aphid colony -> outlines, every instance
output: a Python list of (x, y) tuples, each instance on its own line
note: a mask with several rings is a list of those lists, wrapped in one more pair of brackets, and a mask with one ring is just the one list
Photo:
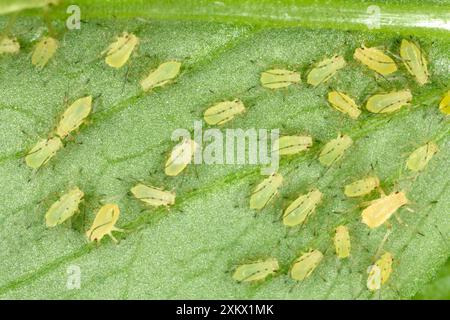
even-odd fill
[[(55, 202), (50, 206), (45, 215), (46, 227), (54, 227), (63, 223), (71, 218), (79, 211), (79, 207), (84, 197), (84, 192), (77, 187), (74, 187), (63, 195)], [(99, 242), (107, 234), (114, 242), (118, 242), (112, 233), (113, 231), (120, 232), (125, 231), (115, 226), (120, 214), (120, 210), (118, 204), (109, 203), (102, 206), (97, 212), (91, 228), (86, 232), (86, 236), (89, 241), (95, 241)], [(130, 193), (137, 199), (149, 206), (155, 207), (164, 206), (170, 206), (175, 204), (175, 193), (171, 191), (166, 191), (160, 188), (146, 185), (142, 183), (139, 183), (130, 189)]]
[[(387, 223), (393, 214), (409, 202), (404, 191), (395, 191), (388, 195), (383, 194), (378, 176), (370, 175), (345, 185), (344, 194), (349, 198), (363, 197), (377, 190), (382, 196), (365, 204), (366, 208), (361, 213), (361, 222), (372, 229)], [(300, 195), (286, 207), (281, 218), (285, 227), (293, 227), (305, 224), (310, 216), (315, 212), (323, 197), (322, 191), (313, 189)], [(410, 89), (375, 94), (367, 99), (366, 108), (370, 113), (392, 113), (409, 104), (413, 98)], [(362, 46), (354, 51), (354, 59), (382, 76), (387, 76), (399, 70), (395, 61), (380, 49)], [(401, 44), (400, 55), (406, 68), (419, 84), (423, 85), (428, 82), (427, 63), (421, 49), (414, 43), (403, 39)], [(255, 187), (250, 196), (250, 209), (263, 210), (279, 193), (284, 179), (280, 173), (274, 173), (262, 181)], [(278, 262), (274, 257), (241, 265), (236, 268), (233, 279), (239, 282), (259, 281), (276, 273), (279, 268)], [(325, 82), (347, 65), (343, 57), (336, 55), (316, 64), (307, 75), (307, 83), (313, 86), (317, 86)], [(368, 268), (367, 288), (371, 291), (379, 290), (388, 280), (392, 272), (393, 256), (387, 251), (372, 265)], [(302, 281), (309, 277), (324, 258), (324, 254), (315, 248), (301, 255), (292, 263), (289, 273), (292, 279)], [(323, 166), (329, 167), (340, 160), (353, 143), (350, 136), (339, 133), (337, 138), (331, 140), (324, 145), (319, 154), (318, 159)], [(279, 89), (301, 82), (300, 74), (294, 70), (273, 69), (262, 72), (260, 80), (262, 86), (271, 89)], [(328, 102), (335, 109), (355, 120), (361, 115), (361, 108), (354, 99), (344, 92), (333, 90), (328, 93)], [(411, 153), (406, 162), (406, 167), (413, 172), (423, 171), (439, 147), (433, 142), (429, 142)], [(300, 136), (282, 136), (277, 143), (280, 156), (296, 154), (306, 150), (312, 146), (312, 138)], [(349, 227), (340, 224), (335, 230), (333, 241), (336, 255), (340, 260), (351, 257), (351, 237)], [(439, 107), (444, 114), (449, 114), (450, 99), (448, 91), (441, 101)], [(233, 106), (221, 110), (224, 119), (231, 120), (234, 115), (243, 112), (244, 108), (233, 113)], [(205, 121), (210, 124), (221, 124), (220, 121), (208, 121), (205, 112)]]
[[(25, 156), (26, 165), (34, 169), (42, 168), (63, 146), (63, 141), (84, 123), (92, 110), (92, 96), (87, 96), (72, 103), (62, 115), (55, 129), (45, 139), (41, 139)], [(379, 177), (371, 175), (345, 185), (344, 193), (347, 198), (363, 197), (378, 189), (381, 196), (367, 204), (361, 215), (361, 222), (372, 229), (388, 222), (391, 216), (408, 203), (405, 191), (396, 191), (386, 196), (381, 189)], [(304, 225), (316, 211), (325, 195), (318, 189), (314, 188), (302, 193), (285, 208), (282, 215), (283, 224), (290, 228)], [(46, 227), (54, 227), (71, 219), (78, 212), (85, 193), (75, 186), (61, 196), (45, 213)], [(125, 231), (115, 226), (120, 214), (119, 205), (108, 203), (100, 207), (86, 236), (89, 241), (99, 241), (106, 235), (117, 242), (112, 233)], [(399, 53), (406, 69), (421, 86), (429, 81), (427, 62), (419, 46), (412, 41), (402, 40)], [(132, 33), (124, 32), (102, 52), (108, 66), (118, 69), (125, 65), (139, 44), (139, 38)], [(355, 50), (353, 57), (362, 64), (382, 76), (387, 76), (399, 70), (395, 61), (380, 48), (369, 48), (363, 45)], [(367, 99), (366, 108), (370, 113), (392, 113), (409, 104), (413, 98), (409, 89), (376, 94)], [(261, 281), (280, 270), (279, 262), (273, 257), (237, 266), (232, 277), (239, 282)], [(283, 183), (283, 176), (275, 171), (255, 187), (250, 196), (249, 205), (252, 210), (261, 210), (268, 206), (279, 193)], [(218, 102), (207, 108), (203, 113), (204, 121), (209, 125), (222, 125), (247, 111), (243, 101), (236, 99)], [(164, 171), (167, 176), (173, 177), (178, 175), (187, 167), (199, 146), (193, 140), (184, 139), (173, 148), (165, 164)], [(175, 205), (175, 192), (139, 183), (130, 189), (130, 194), (147, 206), (158, 207)], [(327, 81), (348, 64), (342, 56), (336, 55), (316, 63), (307, 75), (306, 83), (315, 87)], [(337, 137), (328, 141), (321, 149), (317, 159), (323, 166), (330, 167), (341, 160), (354, 142), (350, 136), (339, 133)], [(140, 82), (142, 89), (148, 91), (172, 82), (178, 75), (181, 69), (181, 63), (173, 60), (162, 63)], [(307, 280), (324, 258), (324, 253), (316, 249), (311, 249), (297, 257), (292, 263), (289, 272), (291, 278), (298, 281)], [(388, 280), (392, 272), (393, 256), (387, 251), (368, 268), (367, 288), (372, 291), (379, 290)], [(275, 90), (301, 83), (301, 74), (296, 71), (277, 68), (261, 72), (260, 81), (263, 87)], [(280, 156), (291, 156), (308, 150), (313, 144), (312, 136), (286, 135), (278, 139), (272, 152), (277, 151)], [(335, 109), (355, 120), (361, 115), (361, 108), (354, 99), (344, 92), (333, 90), (328, 93), (328, 103)], [(410, 171), (417, 172), (423, 171), (434, 154), (438, 152), (438, 146), (432, 141), (410, 153), (405, 165)], [(32, 55), (32, 64), (42, 69), (54, 55), (59, 45), (56, 39), (48, 36), (42, 38), (37, 44)], [(334, 228), (333, 243), (338, 260), (351, 257), (351, 233), (347, 225), (340, 225)], [(3, 37), (0, 41), (0, 54), (17, 54), (20, 50), (20, 45), (15, 38)], [(450, 97), (447, 91), (438, 106), (444, 114), (449, 114)]]

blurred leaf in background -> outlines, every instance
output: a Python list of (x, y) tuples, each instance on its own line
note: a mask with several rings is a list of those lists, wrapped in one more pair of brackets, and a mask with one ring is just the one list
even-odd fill
[[(448, 29), (440, 21), (449, 21), (446, 1), (374, 1), (391, 20), (379, 30), (368, 30), (366, 23), (368, 2), (320, 1), (95, 1), (79, 0), (82, 19), (81, 30), (65, 30), (67, 1), (49, 10), (43, 20), (42, 9), (21, 12), (9, 33), (21, 42), (20, 54), (0, 56), (0, 227), (0, 298), (97, 299), (239, 298), (246, 299), (396, 299), (413, 297), (448, 260), (450, 156), (448, 120), (437, 107), (450, 82)], [(315, 139), (309, 152), (281, 160), (280, 172), (285, 177), (281, 195), (257, 215), (249, 207), (249, 194), (262, 178), (258, 165), (194, 165), (177, 177), (164, 176), (164, 163), (174, 144), (170, 134), (179, 127), (191, 130), (207, 108), (217, 102), (237, 98), (247, 106), (247, 112), (220, 128), (265, 129), (279, 128), (282, 134), (309, 134)], [(343, 193), (343, 185), (375, 171), (387, 193), (399, 187), (406, 191), (413, 212), (401, 209), (399, 219), (391, 218), (392, 232), (382, 248), (394, 254), (393, 275), (380, 292), (373, 294), (366, 289), (367, 267), (372, 264), (387, 230), (386, 225), (370, 231), (360, 220), (360, 203), (378, 197), (374, 194), (362, 199), (347, 199)], [(429, 62), (432, 83), (420, 87), (396, 57), (400, 69), (391, 79), (380, 77), (352, 59), (354, 50), (362, 44), (381, 47), (398, 54), (401, 38), (411, 37), (420, 44)], [(94, 114), (45, 167), (35, 173), (24, 165), (23, 156), (39, 139), (47, 136), (68, 104), (85, 95), (94, 96)], [(326, 98), (329, 90), (344, 90), (362, 105), (374, 93), (410, 88), (414, 97), (411, 105), (393, 114), (375, 115), (364, 110), (356, 122), (328, 106)], [(275, 67), (299, 71), (303, 78), (315, 63), (336, 54), (342, 55), (348, 64), (326, 83), (313, 88), (304, 82), (279, 91), (264, 89), (259, 82), (261, 72)], [(105, 202), (117, 202), (122, 210), (117, 226), (126, 230), (117, 246), (107, 238), (98, 246), (87, 244), (84, 233), (89, 227), (98, 208)], [(305, 226), (288, 231), (278, 217), (291, 201), (316, 186), (325, 194), (322, 202)], [(79, 214), (72, 221), (48, 230), (43, 219), (50, 204), (72, 186), (78, 186), (86, 195)], [(247, 285), (234, 282), (230, 275), (236, 265), (270, 256), (278, 258), (281, 272), (263, 282)], [(170, 210), (149, 208), (127, 194), (137, 179), (177, 192), (176, 204)], [(108, 67), (100, 53), (125, 30), (139, 37), (140, 45), (125, 67), (118, 70)], [(181, 73), (174, 83), (144, 94), (138, 82), (165, 60), (182, 61)], [(323, 260), (312, 276), (299, 285), (286, 275), (293, 260), (312, 247), (326, 253)], [(341, 162), (330, 169), (322, 167), (316, 158), (324, 144), (340, 132), (351, 136), (354, 143)], [(52, 59), (41, 72), (32, 67), (30, 54), (39, 39), (49, 33), (48, 20), (61, 45)], [(405, 170), (405, 159), (414, 149), (433, 140), (441, 149), (417, 177)], [(339, 261), (334, 254), (332, 239), (336, 226), (347, 224), (353, 241), (351, 258)], [(432, 282), (439, 297), (448, 297), (448, 278)], [(23, 1), (2, 1), (0, 7), (5, 13), (9, 4), (20, 5)], [(69, 285), (69, 279), (78, 274), (81, 278), (79, 287)], [(0, 16), (0, 26), (5, 26), (11, 16)], [(433, 289), (427, 289), (417, 297), (427, 298)]]

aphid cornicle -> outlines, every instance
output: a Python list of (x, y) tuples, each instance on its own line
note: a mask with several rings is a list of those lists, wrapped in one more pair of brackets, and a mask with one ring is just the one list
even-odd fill
[(112, 234), (113, 231), (121, 232), (125, 231), (114, 226), (119, 218), (120, 212), (118, 205), (114, 204), (106, 204), (101, 207), (97, 213), (93, 223), (90, 229), (85, 233), (89, 241), (100, 241), (106, 235), (110, 236), (113, 241), (117, 243), (117, 240)]
[(332, 91), (328, 93), (328, 100), (332, 107), (341, 112), (349, 115), (353, 119), (357, 119), (361, 113), (360, 107), (356, 103), (352, 98), (345, 94), (341, 92), (336, 91)]
[(328, 80), (340, 69), (344, 67), (346, 63), (343, 57), (335, 55), (331, 58), (324, 59), (315, 66), (309, 73), (307, 77), (307, 83), (311, 85), (316, 86)]
[(105, 61), (108, 65), (114, 68), (121, 68), (128, 60), (135, 47), (139, 44), (139, 40), (134, 34), (125, 32), (120, 36), (118, 37), (116, 41), (109, 45), (109, 46), (106, 50), (102, 52), (102, 56), (106, 54)]
[(392, 271), (393, 257), (391, 253), (387, 252), (381, 256), (375, 263), (375, 264), (369, 267), (369, 275), (367, 281), (367, 286), (369, 290), (374, 291), (381, 289), (381, 285), (386, 283), (390, 277)]
[(32, 57), (32, 64), (38, 68), (43, 68), (54, 55), (58, 47), (58, 41), (51, 37), (45, 37), (38, 42), (34, 50)]
[(351, 246), (349, 231), (347, 227), (342, 225), (337, 227), (335, 231), (334, 242), (337, 257), (341, 259), (342, 259), (346, 258), (350, 256)]
[(20, 45), (16, 38), (3, 37), (0, 41), (0, 54), (17, 54), (20, 50)]
[(274, 173), (271, 175), (256, 186), (256, 188), (254, 189), (250, 198), (250, 208), (252, 209), (261, 210), (277, 195), (279, 187), (280, 187), (283, 181), (282, 174)]
[(373, 113), (390, 113), (398, 110), (402, 107), (408, 105), (412, 99), (412, 95), (409, 89), (399, 91), (395, 91), (385, 94), (378, 94), (371, 96), (368, 100), (366, 104), (366, 109)]
[[(308, 149), (313, 145), (313, 139), (309, 136), (291, 135), (293, 136), (283, 136), (278, 139), (278, 152), (280, 156), (285, 155), (291, 155), (299, 153)], [(271, 151), (274, 152), (275, 150)]]
[(175, 193), (170, 191), (166, 191), (162, 189), (151, 186), (149, 186), (139, 183), (130, 190), (133, 195), (138, 199), (149, 205), (157, 207), (160, 206), (169, 206), (175, 204)]
[(337, 138), (329, 141), (324, 147), (321, 152), (319, 156), (319, 160), (321, 164), (328, 167), (340, 159), (341, 159), (345, 151), (352, 145), (353, 141), (349, 136), (340, 134)]
[(356, 49), (354, 53), (354, 58), (371, 69), (375, 71), (380, 74), (385, 76), (397, 71), (397, 67), (393, 59), (388, 56), (382, 51), (376, 48), (368, 48), (363, 45), (361, 47)]
[(268, 276), (275, 273), (279, 268), (278, 261), (274, 258), (268, 258), (268, 259), (238, 266), (235, 271), (232, 277), (235, 281), (242, 282), (249, 282), (263, 280)]
[(347, 197), (358, 197), (363, 196), (368, 194), (380, 186), (380, 181), (378, 177), (374, 176), (370, 176), (353, 182), (345, 186), (344, 193)]
[(312, 215), (322, 198), (322, 194), (319, 190), (315, 189), (305, 194), (301, 195), (289, 205), (286, 209), (283, 214), (283, 221), (284, 225), (291, 227), (304, 223), (308, 217)]
[(450, 115), (450, 91), (448, 91), (444, 96), (440, 102), (439, 107), (441, 112), (447, 115)]
[(45, 215), (46, 223), (46, 227), (53, 227), (57, 225), (62, 223), (70, 218), (78, 211), (80, 202), (81, 202), (85, 194), (77, 186), (60, 197), (60, 199), (53, 204), (48, 210)]
[(190, 164), (193, 156), (195, 152), (199, 145), (194, 141), (190, 139), (183, 139), (179, 144), (175, 146), (170, 155), (165, 165), (165, 174), (169, 176), (176, 176), (186, 168), (188, 164)]
[(282, 69), (272, 69), (262, 72), (261, 75), (260, 80), (263, 87), (273, 89), (277, 89), (287, 87), (293, 84), (300, 83), (301, 81), (300, 73), (293, 71)]
[(400, 55), (409, 73), (414, 76), (419, 85), (423, 85), (428, 82), (429, 75), (427, 66), (427, 62), (421, 50), (414, 42), (403, 39), (401, 43), (400, 50)]
[(208, 108), (204, 113), (204, 121), (210, 125), (220, 125), (225, 123), (233, 119), (237, 115), (245, 112), (245, 107), (242, 101), (236, 99), (231, 101), (226, 101), (220, 102)]
[(179, 73), (181, 67), (181, 63), (176, 61), (167, 61), (169, 62), (162, 63), (157, 69), (153, 71), (144, 79), (140, 83), (143, 90), (147, 91), (154, 88), (163, 86), (167, 84), (173, 80)]
[(319, 264), (323, 258), (323, 254), (318, 250), (313, 250), (302, 255), (295, 260), (290, 271), (291, 278), (298, 281), (301, 281), (305, 279), (310, 276)]
[(430, 141), (425, 145), (418, 148), (411, 153), (406, 162), (407, 168), (412, 171), (417, 172), (422, 171), (426, 167), (428, 163), (431, 159), (438, 151), (438, 146), (434, 143)]
[(394, 192), (386, 196), (382, 196), (381, 198), (371, 201), (369, 206), (362, 211), (362, 222), (366, 224), (370, 228), (375, 228), (381, 225), (387, 221), (398, 209), (408, 203), (408, 199), (406, 198), (406, 194), (402, 191), (397, 191), (399, 192)]
[(57, 137), (51, 137), (53, 138), (44, 139), (40, 140), (28, 153), (25, 157), (25, 161), (28, 166), (34, 169), (38, 169), (44, 165), (55, 155), (57, 151), (63, 147), (61, 139)]
[(79, 128), (79, 127), (90, 113), (92, 109), (92, 99), (91, 95), (77, 100), (70, 106), (69, 106), (63, 114), (59, 123), (56, 129), (56, 134), (62, 139), (66, 137), (70, 133), (75, 130)]

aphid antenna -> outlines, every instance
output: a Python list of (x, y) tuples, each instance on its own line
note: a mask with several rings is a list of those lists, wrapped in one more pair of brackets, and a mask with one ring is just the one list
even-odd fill
[(443, 241), (449, 249), (450, 245), (449, 240), (445, 237), (440, 228), (435, 224), (432, 225), (437, 229), (437, 230), (441, 237)]
[(387, 283), (387, 287), (391, 290), (394, 291), (397, 297), (395, 298), (400, 299), (401, 297), (401, 295), (398, 288), (392, 283)]
[(126, 71), (124, 77), (124, 79), (122, 83), (122, 87), (121, 92), (123, 93), (125, 90), (125, 86), (128, 80), (128, 78), (130, 71), (130, 67), (133, 62), (133, 59), (131, 59), (131, 62), (130, 60), (128, 64), (127, 62)]
[(379, 73), (375, 71), (374, 70), (375, 76), (375, 80), (378, 81), (378, 79), (382, 78), (384, 80), (388, 83), (390, 83), (389, 80), (390, 79), (386, 76)]
[(376, 261), (381, 255), (384, 247), (387, 242), (389, 237), (392, 232), (392, 227), (388, 226), (387, 230), (383, 238), (378, 247), (373, 259), (373, 261)]
[(293, 285), (291, 287), (288, 292), (289, 294), (293, 292), (293, 290), (301, 286), (302, 282), (303, 281), (299, 281), (293, 280), (297, 282)]
[(276, 223), (281, 221), (283, 216), (283, 211), (281, 208), (280, 212), (281, 213), (276, 216), (276, 219), (273, 220), (272, 223)]
[(384, 50), (387, 52), (392, 56), (397, 59), (401, 61), (403, 61), (403, 59), (398, 55), (387, 49)]

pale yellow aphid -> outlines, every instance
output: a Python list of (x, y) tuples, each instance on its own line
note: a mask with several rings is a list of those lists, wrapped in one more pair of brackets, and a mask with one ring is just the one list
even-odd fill
[(151, 186), (149, 186), (139, 183), (130, 190), (133, 195), (138, 199), (149, 205), (157, 207), (160, 206), (169, 206), (175, 204), (175, 197), (176, 197), (175, 193), (170, 191), (166, 191), (162, 189)]
[(406, 198), (406, 194), (402, 191), (398, 191), (386, 196), (382, 196), (381, 198), (371, 201), (369, 206), (362, 211), (362, 222), (366, 224), (370, 228), (375, 228), (381, 225), (387, 221), (399, 208), (408, 203), (408, 199)]
[(322, 165), (327, 166), (331, 166), (335, 162), (342, 158), (345, 151), (352, 145), (353, 141), (349, 136), (340, 134), (337, 138), (329, 141), (324, 147), (321, 152), (319, 156), (319, 160)]
[(390, 113), (398, 110), (402, 107), (408, 105), (412, 99), (412, 95), (409, 89), (405, 89), (407, 90), (395, 91), (384, 94), (377, 94), (370, 97), (367, 102), (366, 107), (367, 110), (373, 113)]
[(220, 125), (225, 123), (233, 119), (237, 115), (242, 113), (246, 110), (243, 102), (237, 99), (230, 101), (226, 101), (220, 102), (208, 108), (204, 113), (204, 119), (207, 124), (212, 125)]
[(317, 64), (309, 73), (307, 77), (307, 83), (316, 86), (330, 79), (339, 69), (343, 68), (347, 64), (342, 56), (337, 56), (337, 55), (330, 58), (325, 59)]
[(169, 62), (162, 63), (157, 69), (153, 71), (143, 80), (140, 83), (144, 91), (147, 91), (153, 88), (160, 87), (165, 85), (172, 81), (179, 73), (181, 67), (181, 63), (176, 61), (167, 61)]
[(14, 38), (4, 37), (4, 38), (0, 40), (0, 54), (5, 54), (3, 53), (10, 54), (15, 54), (19, 52), (20, 50), (20, 45), (16, 38)]
[(28, 153), (25, 158), (25, 161), (28, 166), (34, 169), (38, 169), (45, 164), (55, 155), (57, 151), (63, 147), (63, 145), (60, 138), (56, 137), (45, 139), (40, 140)]
[(347, 227), (342, 225), (337, 227), (335, 231), (334, 242), (337, 257), (341, 259), (342, 259), (346, 258), (350, 256), (351, 246), (349, 231)]
[(393, 59), (386, 55), (382, 50), (375, 48), (368, 48), (363, 45), (361, 47), (356, 49), (354, 53), (354, 58), (358, 60), (363, 64), (380, 74), (384, 76), (388, 75), (396, 71), (397, 71), (397, 67)]
[(78, 211), (80, 202), (81, 202), (85, 194), (77, 186), (60, 197), (61, 198), (57, 201), (50, 207), (45, 216), (46, 222), (46, 227), (53, 227), (57, 225), (62, 223), (70, 218)]
[(393, 257), (391, 253), (387, 252), (381, 256), (375, 263), (375, 264), (369, 267), (369, 274), (367, 282), (367, 286), (369, 290), (374, 291), (379, 290), (382, 284), (385, 284), (388, 280), (392, 272)]
[(283, 214), (283, 221), (284, 225), (291, 227), (301, 224), (305, 222), (307, 218), (313, 214), (317, 206), (321, 200), (323, 195), (319, 190), (315, 189), (305, 194), (301, 195), (289, 205), (286, 209)]
[(300, 73), (293, 71), (282, 69), (272, 69), (262, 72), (261, 75), (260, 80), (263, 87), (273, 89), (277, 89), (287, 87), (293, 84), (300, 83), (301, 81)]
[(117, 243), (117, 240), (112, 234), (113, 231), (123, 232), (123, 230), (114, 226), (119, 218), (120, 212), (118, 205), (114, 204), (106, 204), (101, 207), (97, 213), (93, 223), (90, 229), (85, 233), (89, 241), (100, 241), (106, 235), (110, 236), (113, 241)]
[(43, 68), (54, 55), (58, 47), (58, 41), (51, 37), (45, 37), (39, 41), (34, 50), (32, 57), (32, 64), (39, 68)]
[(56, 129), (56, 134), (63, 139), (70, 133), (78, 128), (84, 122), (86, 118), (90, 113), (92, 109), (92, 96), (86, 96), (88, 97), (81, 98), (77, 100), (70, 106), (66, 110), (63, 114), (59, 123)]
[(441, 101), (439, 105), (440, 111), (445, 114), (448, 115), (450, 115), (450, 91), (448, 91), (444, 96)]
[(302, 255), (295, 260), (290, 271), (291, 278), (295, 280), (301, 281), (309, 277), (319, 264), (323, 258), (323, 254), (318, 250), (313, 250)]
[(422, 171), (426, 167), (428, 163), (431, 159), (439, 150), (436, 144), (432, 142), (428, 142), (427, 144), (418, 148), (410, 154), (406, 162), (407, 168), (412, 171), (417, 172)]
[(238, 266), (235, 271), (232, 277), (235, 281), (242, 282), (247, 282), (263, 280), (268, 276), (275, 273), (279, 268), (278, 261), (274, 258), (268, 258), (267, 260), (255, 262)]
[(406, 67), (410, 74), (414, 76), (419, 85), (423, 85), (428, 82), (429, 75), (427, 66), (427, 62), (420, 48), (413, 42), (403, 39), (401, 43), (400, 50), (400, 55)]
[[(285, 155), (291, 155), (299, 153), (308, 149), (313, 145), (313, 139), (309, 136), (291, 135), (293, 136), (283, 136), (278, 139), (278, 151), (280, 156)], [(275, 153), (275, 150), (271, 151)]]
[(260, 210), (266, 206), (278, 193), (278, 190), (281, 185), (283, 181), (282, 174), (274, 173), (271, 175), (256, 186), (256, 188), (254, 189), (250, 198), (250, 208), (253, 209)]
[(118, 37), (116, 41), (111, 44), (106, 50), (102, 52), (102, 55), (106, 54), (105, 61), (108, 65), (114, 68), (120, 68), (128, 61), (131, 54), (135, 48), (139, 43), (139, 39), (134, 34), (125, 32), (120, 36)]
[(378, 177), (374, 176), (368, 176), (370, 177), (363, 178), (345, 186), (344, 192), (347, 197), (358, 197), (363, 196), (368, 194), (380, 186), (380, 181)]
[(169, 176), (176, 176), (186, 168), (188, 164), (190, 164), (193, 156), (195, 152), (199, 145), (194, 141), (190, 139), (183, 139), (182, 142), (175, 146), (170, 155), (165, 165), (165, 174)]
[(345, 94), (341, 92), (336, 91), (332, 91), (328, 93), (328, 100), (332, 107), (341, 112), (349, 115), (353, 119), (357, 119), (361, 113), (360, 107), (356, 103), (352, 98)]

